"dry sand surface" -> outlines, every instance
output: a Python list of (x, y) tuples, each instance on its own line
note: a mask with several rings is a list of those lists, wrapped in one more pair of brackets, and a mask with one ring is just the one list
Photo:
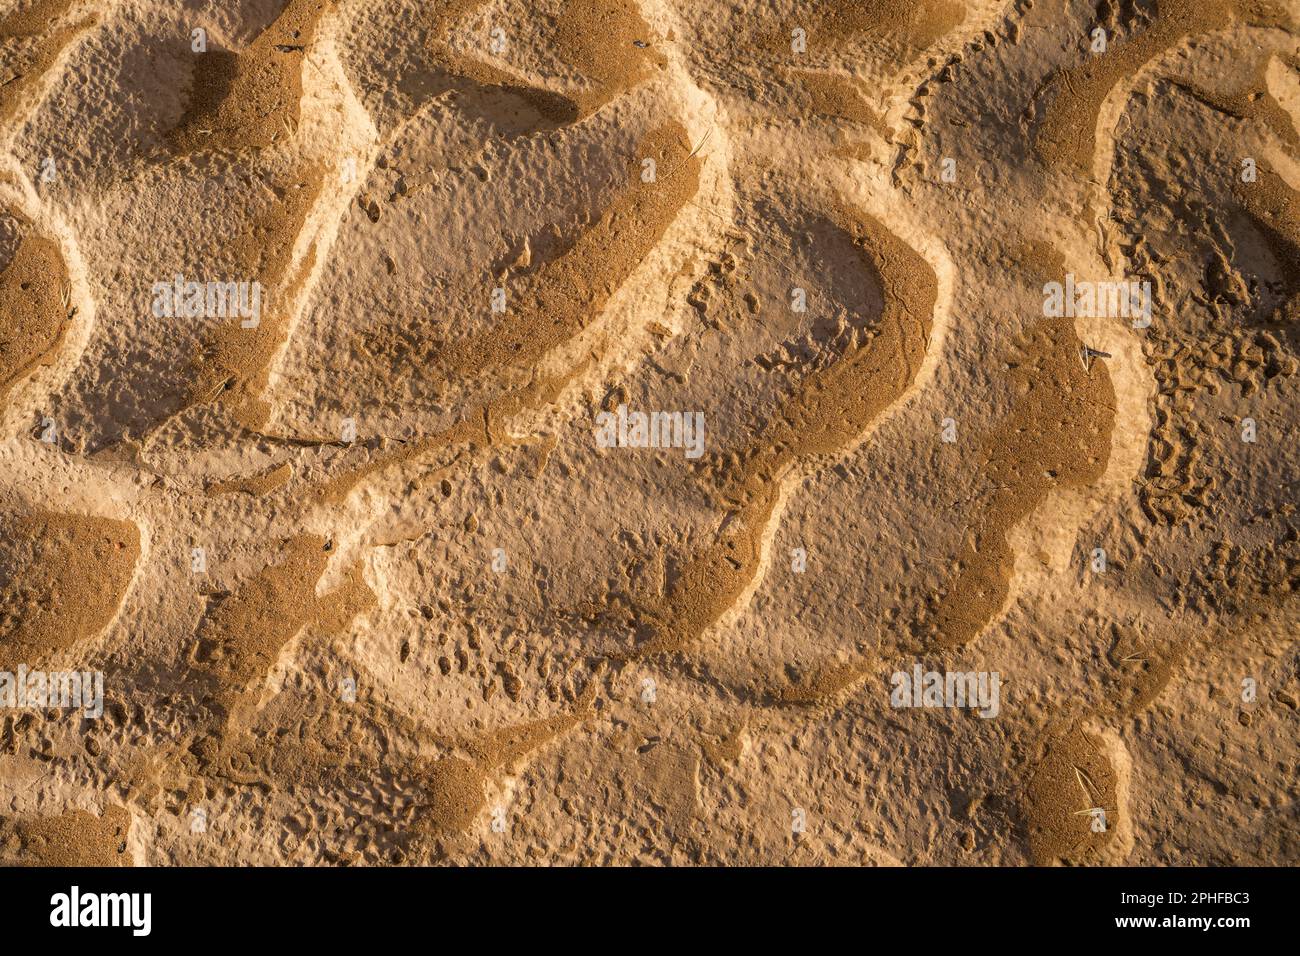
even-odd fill
[(1291, 864), (1300, 863), (1298, 393), (1300, 379), (1300, 4), (1289, 0), (0, 0), (0, 862), (35, 864)]

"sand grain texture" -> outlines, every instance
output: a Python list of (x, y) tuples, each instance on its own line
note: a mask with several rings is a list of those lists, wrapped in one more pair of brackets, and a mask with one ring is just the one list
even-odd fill
[[(169, 0), (0, 0), (0, 860), (29, 865), (1295, 865), (1300, 683), (1300, 455), (1293, 438), (1300, 405), (1300, 29), (1293, 6), (1260, 0), (825, 0), (453, 0), (273, 0), (201, 6)], [(7, 699), (19, 671), (102, 673), (101, 715)], [(1052, 284), (1134, 283), (1136, 316), (1103, 294), (1064, 313), (1048, 309)], [(259, 288), (256, 317), (217, 308), (206, 289)], [(895, 694), (898, 679), (938, 673), (938, 696)], [(942, 697), (997, 674), (995, 702)], [(179, 283), (194, 308), (159, 308)]]

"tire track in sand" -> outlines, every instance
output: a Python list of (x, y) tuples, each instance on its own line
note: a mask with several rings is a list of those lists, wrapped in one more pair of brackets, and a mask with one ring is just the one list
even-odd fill
[(141, 554), (141, 536), (133, 522), (37, 509), (29, 513), (0, 513), (0, 653), (0, 670), (13, 672), (21, 663), (32, 667), (103, 632), (116, 617), (133, 582)]
[(98, 22), (98, 17), (93, 13), (73, 23), (68, 16), (76, 4), (76, 0), (39, 0), (34, 5), (13, 12), (0, 23), (0, 130), (16, 129), (21, 109), (37, 90), (42, 79), (52, 68), (77, 36)]
[[(276, 199), (232, 245), (235, 273), (261, 283), (270, 306), (251, 329), (237, 319), (217, 327), (194, 360), (194, 381), (179, 410), (155, 427), (154, 431), (188, 409), (215, 402), (225, 407), (239, 426), (254, 433), (265, 425), (272, 411), (264, 396), (279, 356), (311, 287), (320, 255), (359, 186), (349, 191), (329, 187), (331, 162), (304, 159), (293, 173), (264, 183)], [(290, 0), (278, 18), (239, 56), (203, 54), (196, 75), (194, 99), (171, 136), (175, 150), (182, 155), (195, 151), (265, 150), (296, 134), (302, 116), (304, 62), (322, 40), (322, 19), (335, 8), (335, 0)], [(343, 98), (342, 111), (356, 113), (356, 101), (336, 53), (330, 57)], [(343, 137), (343, 153), (358, 146), (347, 139), (373, 140), (373, 130), (352, 130), (352, 137)], [(316, 232), (300, 255), (298, 247), (312, 229)], [(368, 152), (369, 141), (359, 151)]]
[(807, 376), (768, 427), (735, 456), (722, 462), (715, 476), (719, 497), (731, 505), (715, 543), (686, 561), (679, 578), (661, 601), (634, 608), (634, 620), (644, 639), (629, 653), (633, 656), (679, 651), (737, 607), (761, 575), (770, 525), (779, 514), (784, 497), (799, 477), (800, 467), (811, 465), (820, 456), (837, 455), (858, 442), (879, 416), (903, 397), (918, 373), (928, 348), (938, 294), (938, 277), (928, 262), (874, 217), (835, 203), (827, 213), (859, 250), (864, 269), (876, 278), (885, 301), (875, 336), (832, 365)]
[[(366, 477), (428, 453), (459, 445), (488, 446), (500, 439), (500, 426), (512, 416), (554, 400), (562, 389), (586, 367), (583, 360), (551, 375), (538, 375), (539, 363), (580, 336), (601, 314), (609, 300), (652, 251), (699, 188), (701, 161), (692, 154), (686, 131), (677, 123), (668, 123), (653, 130), (636, 147), (626, 169), (630, 184), (562, 255), (515, 281), (512, 312), (496, 325), (459, 343), (422, 350), (419, 343), (407, 343), (396, 337), (387, 342), (376, 336), (370, 348), (403, 350), (428, 369), (427, 375), (438, 381), (483, 383), (496, 372), (505, 377), (501, 394), (469, 409), (458, 423), (439, 433), (419, 438), (316, 486), (313, 496), (325, 503), (339, 503)], [(641, 158), (655, 156), (664, 173), (650, 184), (640, 180)]]
[(66, 338), (76, 310), (70, 307), (70, 291), (67, 271), (58, 244), (47, 237), (26, 229), (12, 258), (0, 273), (0, 411), (11, 389), (39, 368), (51, 365)]
[(279, 16), (240, 54), (211, 49), (197, 58), (190, 101), (176, 128), (168, 136), (179, 154), (210, 150), (258, 149), (268, 147), (293, 134), (298, 125), (303, 94), (302, 73), (307, 53), (314, 40), (322, 17), (337, 0), (290, 0)]
[(1102, 107), (1120, 81), (1135, 75), (1147, 64), (1189, 37), (1224, 29), (1235, 17), (1254, 27), (1287, 27), (1292, 22), (1284, 10), (1264, 0), (1157, 0), (1155, 18), (1144, 31), (1098, 54), (1091, 54), (1079, 65), (1057, 69), (1038, 94), (1046, 99), (1042, 121), (1034, 137), (1034, 151), (1048, 167), (1090, 169), (1097, 151), (1098, 124)]
[(554, 17), (548, 18), (538, 36), (541, 46), (584, 79), (584, 88), (558, 92), (526, 84), (519, 77), (485, 60), (460, 51), (455, 41), (457, 29), (470, 15), (487, 6), (486, 0), (448, 0), (432, 18), (428, 48), (438, 63), (450, 73), (485, 89), (494, 89), (513, 94), (531, 106), (546, 123), (556, 127), (580, 122), (651, 76), (654, 69), (663, 67), (668, 60), (648, 46), (649, 30), (634, 0), (563, 0)]
[[(963, 540), (947, 574), (947, 582), (930, 598), (911, 624), (918, 649), (958, 647), (977, 636), (1001, 611), (1009, 595), (1016, 557), (1007, 535), (1056, 492), (1091, 485), (1106, 472), (1116, 403), (1109, 374), (1102, 362), (1083, 363), (1082, 344), (1070, 319), (1042, 319), (1026, 329), (1004, 357), (1003, 385), (1013, 397), (1008, 411), (978, 439), (987, 488), (972, 501)], [(768, 694), (778, 704), (815, 705), (843, 692), (874, 670), (871, 664), (851, 663), (815, 672), (799, 684), (774, 687)], [(1064, 273), (1064, 257), (1044, 242), (1028, 245), (1018, 256), (1029, 271), (1045, 282)]]
[(413, 854), (438, 853), (448, 842), (467, 833), (486, 806), (489, 779), (500, 770), (512, 767), (543, 746), (592, 717), (597, 686), (594, 676), (570, 704), (551, 716), (518, 723), (462, 739), (443, 739), (416, 728), (406, 728), (416, 738), (445, 752), (441, 757), (387, 754), (381, 762), (362, 750), (357, 729), (367, 723), (387, 736), (394, 726), (406, 726), (406, 717), (380, 708), (343, 727), (320, 708), (327, 705), (319, 699), (308, 705), (315, 710), (305, 721), (315, 729), (306, 739), (275, 738), (252, 731), (220, 744), (202, 740), (203, 775), (238, 785), (272, 789), (289, 786), (293, 791), (354, 792), (360, 798), (374, 803), (374, 823), (389, 833), (400, 828), (402, 841)]
[[(0, 186), (9, 185), (22, 192), (10, 210), (0, 201), (0, 216), (16, 220), (26, 231), (0, 276), (0, 413), (4, 412), (6, 395), (38, 368), (53, 365), (59, 352), (67, 345), (77, 312), (84, 311), (87, 324), (94, 312), (82, 279), (74, 286), (68, 270), (69, 254), (77, 264), (80, 260), (74, 236), (60, 221), (33, 224), (18, 207), (25, 207), (28, 212), (41, 205), (37, 192), (17, 162), (7, 152), (3, 159), (10, 170), (0, 170)], [(0, 132), (17, 133), (25, 110), (41, 95), (40, 86), (76, 38), (99, 22), (97, 13), (75, 20), (70, 16), (76, 0), (41, 0), (29, 7), (11, 12), (0, 24)], [(88, 327), (72, 337), (74, 347), (84, 344)]]
[(100, 815), (76, 808), (58, 815), (0, 818), (0, 860), (9, 865), (48, 867), (116, 867), (133, 865), (128, 849), (131, 818), (129, 810), (122, 806), (108, 805)]

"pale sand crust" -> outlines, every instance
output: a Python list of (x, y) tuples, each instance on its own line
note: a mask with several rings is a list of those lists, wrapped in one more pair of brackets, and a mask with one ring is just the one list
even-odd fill
[[(249, 0), (203, 16), (168, 0), (0, 0), (0, 670), (102, 671), (104, 716), (31, 709), (0, 712), (0, 861), (28, 864), (1296, 864), (1300, 537), (1295, 501), (1300, 242), (1300, 64), (1295, 10), (1266, 0), (861, 0), (811, 3), (648, 0)], [(623, 408), (704, 413), (704, 453), (599, 446), (596, 415)], [(892, 674), (928, 670), (999, 672), (1000, 712), (891, 707)], [(1044, 285), (1077, 280), (1151, 282), (1153, 319), (1044, 313)], [(156, 282), (256, 281), (261, 315), (171, 318), (152, 309)]]

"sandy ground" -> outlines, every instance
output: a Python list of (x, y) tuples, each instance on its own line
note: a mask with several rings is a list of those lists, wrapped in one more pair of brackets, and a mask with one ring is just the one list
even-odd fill
[[(444, 0), (158, 0), (0, 0), (0, 861), (36, 864), (1296, 864), (1300, 859), (1297, 363), (1300, 282), (1300, 9), (1293, 0)], [(932, 672), (997, 678), (997, 706), (898, 706), (897, 676)], [(102, 708), (4, 698), (5, 680), (73, 672), (102, 675)], [(1050, 307), (1053, 290), (1130, 282), (1142, 295)], [(681, 412), (650, 445), (635, 415)]]

